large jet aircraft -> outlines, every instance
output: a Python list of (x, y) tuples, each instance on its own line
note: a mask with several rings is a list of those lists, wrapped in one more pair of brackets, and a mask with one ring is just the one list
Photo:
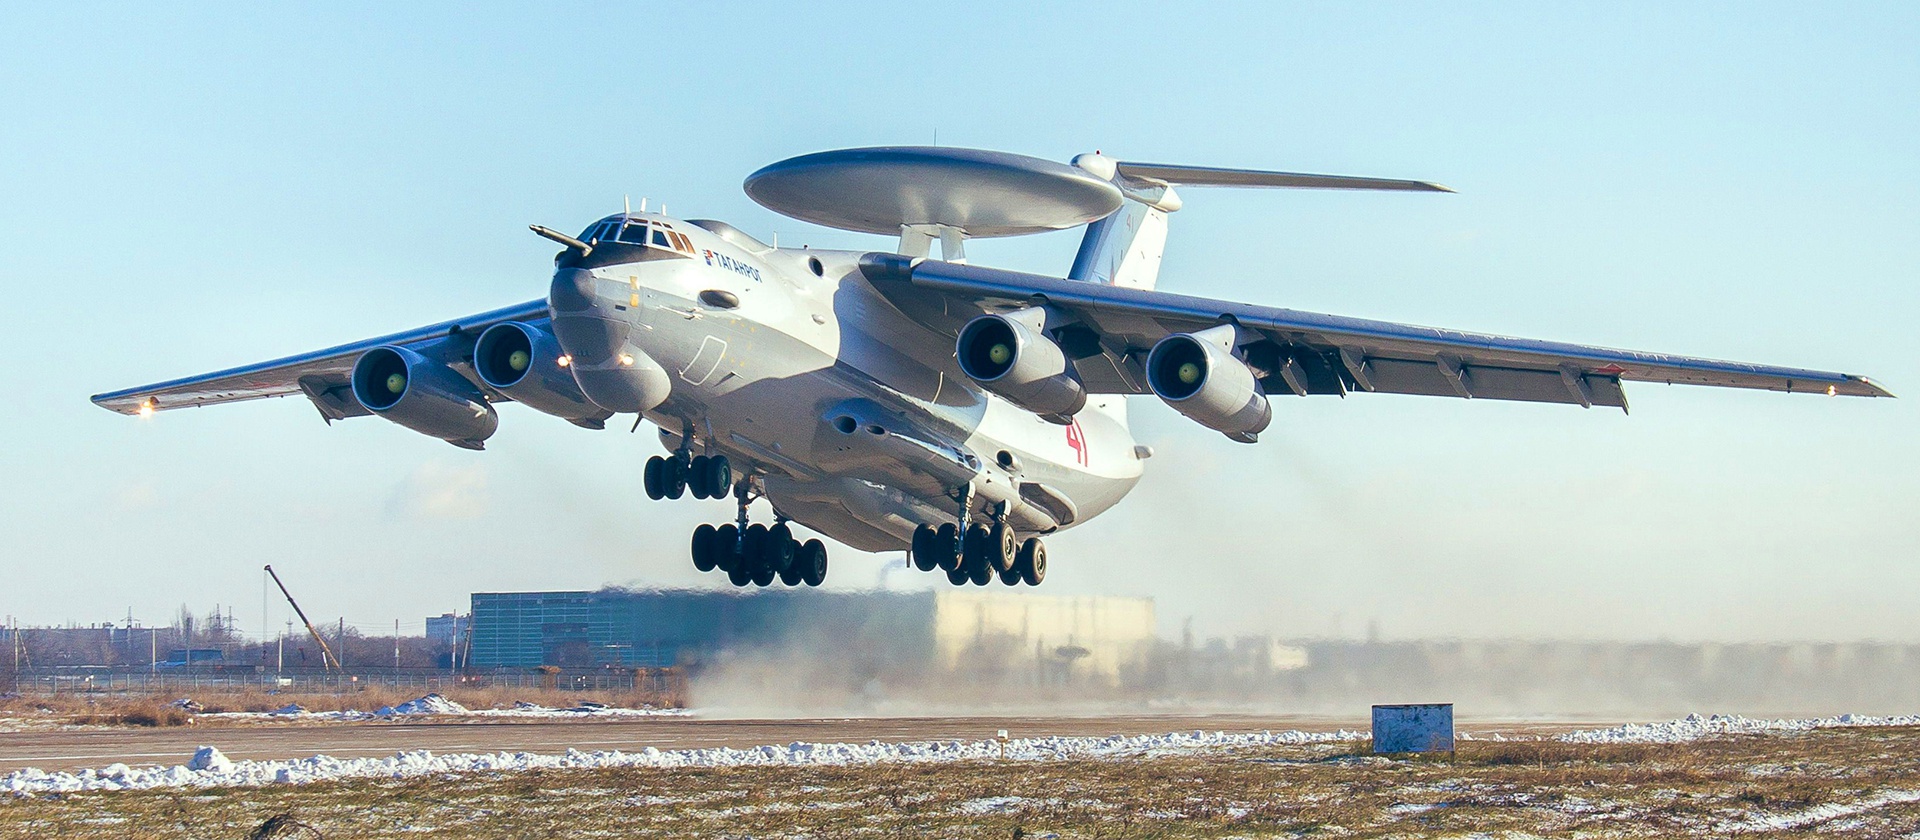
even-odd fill
[[(943, 570), (951, 584), (1040, 584), (1048, 568), (1043, 536), (1093, 519), (1131, 491), (1152, 451), (1130, 436), (1125, 396), (1151, 394), (1198, 424), (1249, 444), (1271, 424), (1270, 397), (1389, 393), (1627, 408), (1623, 382), (1642, 381), (1875, 397), (1893, 395), (1862, 376), (1492, 336), (1171, 294), (1155, 290), (1171, 214), (1182, 207), (1181, 187), (1238, 187), (1451, 192), (1430, 182), (1136, 163), (1090, 153), (1065, 164), (1021, 155), (954, 148), (893, 147), (829, 151), (784, 160), (752, 174), (744, 188), (760, 204), (795, 218), (847, 230), (900, 236), (894, 253), (774, 248), (723, 222), (627, 211), (595, 221), (575, 237), (535, 225), (533, 231), (561, 245), (546, 297), (502, 309), (273, 361), (98, 395), (95, 404), (129, 415), (299, 393), (328, 421), (372, 415), (463, 448), (478, 450), (497, 428), (496, 404), (511, 401), (593, 430), (624, 414), (654, 423), (668, 453), (645, 462), (644, 487), (650, 499), (734, 499), (735, 521), (696, 529), (690, 547), (697, 569), (724, 571), (734, 585), (820, 585), (828, 571), (824, 543), (795, 536), (792, 522), (867, 552), (907, 549), (921, 571)], [(1064, 278), (968, 265), (965, 240), (1084, 227), (1086, 234)], [(749, 504), (760, 497), (771, 501), (773, 524), (750, 523)]]

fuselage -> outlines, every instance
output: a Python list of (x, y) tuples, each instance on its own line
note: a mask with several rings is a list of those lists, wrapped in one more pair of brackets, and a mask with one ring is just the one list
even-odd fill
[(860, 252), (771, 248), (717, 222), (689, 222), (636, 212), (601, 220), (581, 237), (593, 250), (560, 254), (550, 297), (556, 332), (584, 385), (594, 364), (615, 376), (645, 367), (668, 382), (665, 399), (642, 411), (674, 449), (686, 438), (694, 450), (753, 465), (778, 513), (855, 547), (872, 551), (904, 549), (917, 525), (951, 521), (966, 502), (972, 515), (1002, 512), (1023, 533), (1048, 533), (1089, 519), (1120, 501), (1142, 473), (1141, 454), (1128, 430), (1123, 396), (1094, 397), (1069, 425), (1055, 424), (987, 392), (963, 374), (954, 360), (954, 340), (900, 313), (860, 274)]

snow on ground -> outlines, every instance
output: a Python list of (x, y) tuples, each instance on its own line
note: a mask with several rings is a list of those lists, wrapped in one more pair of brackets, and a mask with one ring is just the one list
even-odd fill
[[(720, 748), (666, 751), (650, 748), (635, 752), (570, 750), (560, 755), (509, 753), (435, 755), (428, 751), (403, 752), (387, 758), (335, 758), (323, 755), (288, 761), (232, 761), (213, 747), (202, 747), (187, 765), (135, 768), (119, 763), (99, 770), (50, 773), (36, 769), (19, 770), (0, 778), (0, 793), (20, 796), (87, 791), (195, 787), (253, 786), (280, 783), (295, 784), (346, 779), (402, 778), (453, 773), (571, 768), (650, 767), (668, 768), (791, 765), (839, 765), (902, 761), (946, 761), (999, 758), (1003, 746), (996, 740), (899, 743), (833, 744), (796, 743), (745, 749)], [(1365, 737), (1365, 733), (1345, 731), (1314, 733), (1297, 731), (1233, 733), (1197, 732), (1161, 735), (1014, 739), (1005, 744), (1005, 759), (1038, 760), (1161, 755), (1227, 747), (1348, 741)]]
[(402, 717), (446, 716), (496, 718), (556, 718), (560, 719), (610, 717), (685, 716), (693, 713), (684, 709), (625, 708), (589, 702), (562, 709), (521, 702), (504, 709), (470, 709), (437, 693), (431, 693), (393, 706), (384, 706), (370, 712), (356, 710), (313, 712), (293, 704), (268, 712), (232, 712), (204, 713), (200, 716), (214, 719), (319, 722), (345, 722)]
[(1920, 726), (1920, 715), (1904, 715), (1883, 717), (1852, 715), (1811, 719), (1755, 719), (1734, 715), (1705, 716), (1694, 714), (1676, 720), (1644, 724), (1630, 724), (1604, 729), (1576, 731), (1558, 736), (1559, 740), (1577, 743), (1679, 743), (1720, 735), (1807, 731), (1821, 728), (1875, 726)]
[[(321, 754), (307, 759), (275, 761), (230, 760), (214, 747), (202, 747), (187, 764), (168, 767), (115, 764), (103, 769), (52, 773), (30, 768), (0, 776), (0, 793), (21, 796), (84, 791), (295, 784), (346, 779), (401, 778), (451, 773), (627, 767), (672, 768), (789, 765), (842, 765), (900, 761), (947, 761), (1001, 758), (1016, 760), (1146, 757), (1228, 748), (1367, 740), (1365, 731), (1310, 732), (1290, 730), (1253, 733), (1194, 732), (1159, 735), (1012, 739), (1003, 746), (997, 740), (846, 744), (796, 743), (743, 749), (642, 750), (637, 752), (568, 750), (565, 754), (400, 752), (391, 757), (338, 759)], [(1920, 715), (1881, 717), (1847, 715), (1821, 719), (1758, 720), (1735, 716), (1690, 716), (1672, 721), (1572, 732), (1556, 737), (1574, 743), (1675, 743), (1718, 735), (1805, 731), (1831, 727), (1920, 725)], [(522, 704), (522, 709), (467, 711), (467, 715), (552, 716), (622, 713), (660, 713), (649, 710), (586, 709), (558, 710)], [(426, 714), (444, 714), (449, 701), (418, 700)], [(992, 809), (1013, 804), (1002, 800), (978, 800), (973, 806)]]

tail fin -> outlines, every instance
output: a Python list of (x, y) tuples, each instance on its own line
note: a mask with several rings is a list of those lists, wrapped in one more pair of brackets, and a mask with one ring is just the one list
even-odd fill
[(1071, 279), (1141, 289), (1153, 289), (1156, 283), (1168, 232), (1168, 215), (1183, 205), (1173, 186), (1453, 192), (1449, 187), (1425, 181), (1185, 166), (1118, 161), (1097, 153), (1074, 157), (1073, 165), (1114, 183), (1126, 198), (1118, 211), (1089, 225), (1069, 275)]

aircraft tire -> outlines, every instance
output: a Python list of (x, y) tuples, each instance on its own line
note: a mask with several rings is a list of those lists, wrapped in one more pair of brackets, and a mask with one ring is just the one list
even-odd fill
[(770, 585), (776, 577), (776, 573), (772, 569), (763, 567), (752, 576), (751, 580), (754, 585), (758, 587), (765, 587)]
[(1021, 575), (1012, 568), (995, 573), (1002, 584), (1009, 586), (1013, 586), (1019, 584), (1022, 579)]
[(714, 496), (707, 481), (708, 471), (708, 456), (694, 456), (690, 461), (687, 471), (687, 477), (688, 487), (695, 499), (705, 499)]
[(767, 542), (763, 549), (767, 554), (767, 566), (783, 575), (794, 565), (794, 557), (800, 553), (800, 543), (793, 538), (793, 530), (783, 522), (767, 530)]
[(937, 565), (937, 552), (934, 546), (938, 537), (937, 531), (928, 525), (923, 524), (916, 526), (911, 542), (910, 559), (916, 568), (924, 572), (933, 570)]
[(729, 523), (717, 527), (711, 544), (716, 566), (722, 570), (730, 572), (741, 565), (739, 561), (739, 533), (736, 525)]
[(963, 558), (960, 536), (957, 525), (953, 523), (946, 523), (939, 527), (934, 544), (934, 558), (938, 567), (949, 572), (959, 569)]
[(706, 484), (710, 498), (724, 498), (732, 491), (733, 475), (729, 459), (723, 455), (716, 455), (707, 458), (705, 476)]
[(1046, 575), (1047, 563), (1046, 550), (1043, 542), (1038, 538), (1029, 538), (1020, 551), (1019, 572), (1022, 579), (1030, 586), (1036, 586), (1043, 582)]
[(748, 585), (752, 580), (752, 576), (736, 565), (734, 568), (728, 571), (728, 577), (731, 584), (737, 587), (743, 587)]
[(977, 586), (984, 586), (990, 583), (995, 573), (983, 563), (974, 567), (970, 573), (970, 578), (973, 584)]
[(984, 525), (976, 523), (969, 526), (965, 533), (963, 544), (961, 568), (968, 572), (970, 576), (978, 577), (976, 570), (991, 570), (988, 557), (991, 540), (991, 531)]
[(946, 574), (950, 584), (957, 586), (965, 585), (968, 581), (969, 577), (966, 573), (956, 569), (948, 569)]
[(714, 551), (716, 530), (712, 525), (702, 524), (694, 529), (691, 540), (691, 552), (694, 565), (698, 571), (705, 572), (713, 570), (717, 565)]
[(662, 477), (664, 459), (658, 456), (651, 456), (646, 462), (643, 474), (643, 482), (646, 494), (650, 500), (661, 500), (664, 496), (664, 484)]
[(814, 587), (820, 586), (824, 581), (828, 568), (827, 549), (821, 541), (814, 539), (806, 542), (798, 554), (805, 559), (799, 564), (802, 568), (802, 579), (807, 586)]
[(663, 495), (667, 498), (676, 500), (682, 497), (687, 488), (687, 471), (678, 458), (663, 458), (662, 462), (663, 466), (661, 471)]
[(764, 525), (752, 524), (745, 529), (741, 542), (740, 563), (757, 579), (761, 570), (774, 571), (766, 562), (767, 556), (766, 546), (768, 533)]
[(995, 571), (1004, 573), (1012, 569), (1017, 556), (1019, 541), (1013, 529), (1005, 523), (998, 523), (991, 529), (989, 539), (984, 547), (986, 556)]

